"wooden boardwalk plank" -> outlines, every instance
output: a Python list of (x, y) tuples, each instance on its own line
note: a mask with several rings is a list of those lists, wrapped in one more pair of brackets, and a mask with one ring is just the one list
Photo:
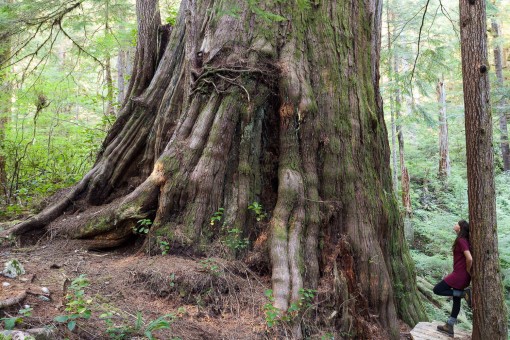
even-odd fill
[(445, 334), (437, 331), (437, 326), (443, 324), (436, 321), (432, 322), (421, 322), (416, 325), (410, 333), (413, 340), (449, 340), (453, 339), (464, 340), (471, 340), (471, 334), (463, 330), (459, 330), (456, 326), (455, 329), (455, 334), (454, 339)]

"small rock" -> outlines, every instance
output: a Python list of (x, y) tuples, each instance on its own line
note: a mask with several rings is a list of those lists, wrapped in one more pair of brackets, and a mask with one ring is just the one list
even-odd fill
[(42, 287), (41, 290), (44, 294), (50, 294), (50, 292), (48, 288), (46, 287)]
[(3, 287), (7, 287), (10, 286), (10, 283), (6, 282), (3, 282), (2, 285)]
[(30, 307), (30, 305), (26, 304), (22, 307), (25, 309), (31, 308)]
[(36, 328), (32, 329), (27, 329), (22, 331), (18, 330), (8, 330), (0, 331), (0, 339), (3, 339), (5, 337), (9, 337), (13, 339), (21, 340), (25, 339), (46, 340), (55, 339), (55, 335), (53, 330), (49, 328)]
[(50, 298), (46, 297), (48, 296), (41, 295), (37, 297), (39, 298), (39, 299), (43, 301), (47, 302), (51, 301)]
[(20, 281), (23, 282), (32, 282), (35, 276), (35, 274), (31, 274), (29, 275), (28, 276), (28, 277), (19, 278)]

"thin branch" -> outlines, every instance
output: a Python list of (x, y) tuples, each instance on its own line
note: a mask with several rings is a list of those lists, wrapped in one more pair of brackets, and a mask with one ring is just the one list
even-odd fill
[[(35, 71), (44, 60), (44, 63), (43, 68), (37, 77), (34, 81), (32, 86), (34, 86), (38, 80), (41, 76), (49, 59), (50, 54), (49, 52), (31, 69), (33, 70), (29, 70), (30, 65), (32, 60), (30, 62), (27, 66), (25, 71), (24, 71), (22, 79), (22, 83), (23, 83), (25, 76), (25, 74), (29, 74)], [(57, 41), (58, 35), (58, 30), (54, 38), (51, 43), (49, 51), (51, 51), (55, 42)]]
[(417, 52), (416, 56), (411, 73), (410, 82), (411, 84), (414, 76), (414, 73), (419, 55), (420, 53), (420, 49), (421, 35), (424, 24), (425, 19), (427, 12), (428, 6), (430, 2), (430, 0), (427, 0), (427, 2), (424, 7), (425, 7), (424, 13), (422, 17), (422, 21), (420, 27), (418, 37)]
[[(26, 40), (26, 42), (19, 48), (13, 53), (11, 54), (10, 58), (6, 59), (6, 61), (8, 61), (10, 60), (19, 53), (20, 53), (22, 49), (23, 49), (29, 44), (31, 40), (35, 38), (35, 37), (39, 31), (43, 24), (44, 23), (40, 23), (36, 29), (36, 30), (32, 36)], [(18, 62), (14, 62), (16, 63), (11, 63), (11, 64), (0, 68), (0, 70), (4, 69), (13, 65)]]
[(441, 10), (444, 16), (449, 20), (452, 25), (453, 30), (456, 34), (458, 40), (460, 40), (458, 26), (451, 18), (450, 13), (449, 15), (448, 11), (443, 5), (441, 0), (439, 0), (439, 5), (440, 3)]
[(64, 30), (62, 26), (61, 21), (58, 22), (60, 29), (67, 38), (82, 52), (89, 56), (99, 64), (100, 64), (103, 69), (105, 68), (105, 67), (101, 61), (96, 58), (96, 57), (89, 53), (83, 48)]
[[(30, 64), (37, 54), (42, 48), (50, 39), (52, 37), (53, 31), (53, 25), (50, 31), (50, 33), (46, 39), (39, 45), (35, 51), (26, 55), (2, 68), (1, 69), (7, 68), (12, 66), (20, 62), (29, 57), (31, 57), (31, 58), (28, 65), (30, 65)], [(31, 40), (36, 35), (34, 34), (31, 39), (27, 41), (27, 42), (22, 48), (26, 46)], [(15, 54), (14, 54), (7, 60), (11, 60), (12, 58)], [(20, 52), (21, 48), (19, 50), (15, 52), (16, 54)]]
[(404, 30), (407, 25), (415, 18), (416, 18), (421, 11), (425, 8), (427, 7), (425, 6), (423, 6), (420, 10), (413, 15), (409, 20), (404, 23), (404, 24), (397, 34), (394, 34), (394, 36), (391, 42), (392, 45), (399, 37)]

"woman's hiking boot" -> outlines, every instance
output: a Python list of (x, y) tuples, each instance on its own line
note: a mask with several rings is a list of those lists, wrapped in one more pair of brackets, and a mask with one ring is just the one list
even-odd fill
[(437, 326), (437, 330), (448, 335), (449, 336), (453, 338), (454, 336), (454, 327), (451, 323), (450, 325), (448, 322), (443, 325), (441, 325)]
[(464, 294), (463, 296), (466, 301), (469, 308), (472, 308), (472, 294), (471, 287), (470, 289), (469, 287), (464, 290)]

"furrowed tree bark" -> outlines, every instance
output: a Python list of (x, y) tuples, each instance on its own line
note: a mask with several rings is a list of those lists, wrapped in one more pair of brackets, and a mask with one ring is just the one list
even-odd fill
[[(508, 101), (503, 93), (500, 93), (501, 98), (496, 103), (496, 112), (499, 117), (500, 139), (500, 145), (504, 171), (510, 171), (510, 149), (508, 139), (507, 116), (506, 110)], [(494, 61), (496, 72), (498, 88), (502, 89), (504, 88), (503, 65), (503, 56), (501, 44), (496, 41), (501, 35), (500, 26), (496, 19), (492, 19), (491, 22), (492, 33), (495, 40), (494, 53)]]
[(448, 133), (448, 125), (446, 111), (446, 98), (444, 80), (438, 80), (436, 88), (437, 95), (439, 107), (439, 155), (440, 153), (439, 166), (438, 177), (443, 180), (447, 179), (450, 174), (450, 160), (449, 156)]
[[(152, 39), (159, 29), (152, 20), (157, 9), (154, 1), (138, 1), (139, 35), (133, 76), (119, 117), (106, 138), (96, 164), (83, 181), (73, 189), (70, 200), (75, 204), (85, 203), (88, 208), (78, 216), (69, 208), (66, 214), (67, 227), (58, 224), (58, 219), (48, 227), (54, 233), (84, 240), (95, 247), (117, 245), (128, 237), (140, 219), (151, 219), (150, 239), (167, 241), (175, 252), (209, 253), (232, 228), (237, 228), (267, 252), (270, 259), (274, 304), (283, 316), (293, 303), (299, 302), (305, 289), (316, 289), (322, 293), (318, 322), (325, 328), (352, 332), (356, 338), (370, 338), (369, 324), (376, 324), (391, 338), (399, 338), (398, 316), (411, 325), (426, 317), (417, 295), (413, 264), (405, 242), (400, 215), (392, 191), (388, 144), (379, 89), (380, 1), (329, 1), (313, 4), (222, 1), (182, 1), (178, 19), (161, 58), (151, 59), (160, 52)], [(28, 226), (29, 221), (17, 227), (17, 234), (48, 224), (55, 218), (50, 207), (39, 215), (39, 223)], [(270, 215), (266, 225), (257, 224), (248, 207), (251, 202), (259, 202)], [(296, 318), (290, 322), (295, 339), (309, 335)], [(223, 227), (211, 225), (211, 215), (223, 208)], [(235, 4), (239, 10), (229, 16)]]
[(498, 247), (494, 176), (494, 153), (492, 145), (492, 125), (490, 99), (489, 68), (487, 52), (486, 21), (486, 1), (476, 1), (460, 0), (461, 45), (465, 116), (469, 213), (473, 259), (473, 339), (506, 339), (508, 335), (506, 310), (504, 302)]

